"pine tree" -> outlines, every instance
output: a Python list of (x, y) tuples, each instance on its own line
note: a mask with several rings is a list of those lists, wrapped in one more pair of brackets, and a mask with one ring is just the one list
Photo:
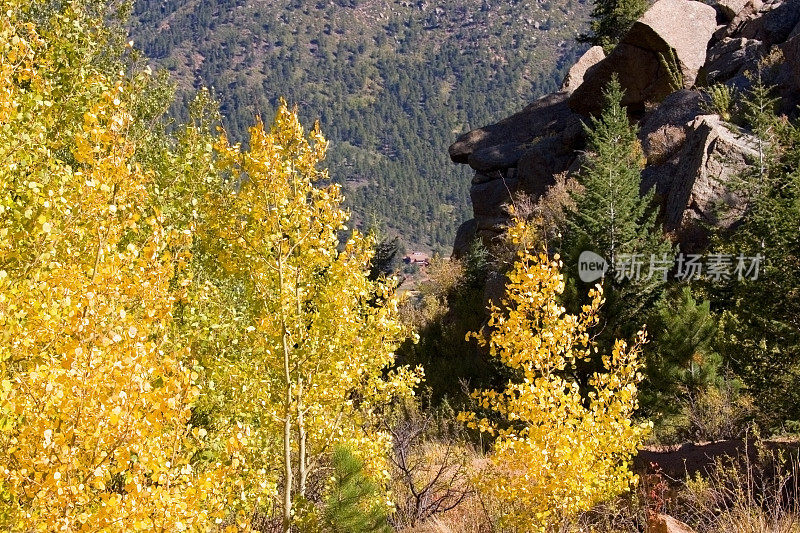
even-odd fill
[(761, 407), (761, 421), (770, 426), (777, 426), (788, 420), (800, 419), (800, 282), (800, 131), (798, 125), (776, 114), (777, 99), (773, 97), (771, 89), (756, 79), (742, 106), (750, 130), (757, 140), (758, 156), (744, 173), (740, 185), (740, 193), (748, 199), (748, 209), (741, 224), (731, 233), (721, 235), (718, 241), (720, 253), (747, 258), (761, 257), (757, 276), (752, 274), (740, 279), (734, 275), (725, 283), (708, 287), (712, 302), (722, 310), (718, 350), (741, 379)]
[(648, 0), (595, 0), (592, 13), (591, 34), (579, 36), (579, 40), (594, 45), (600, 45), (608, 52), (619, 42), (630, 29), (634, 22), (644, 14), (649, 5)]
[(691, 289), (687, 286), (671, 298), (660, 303), (650, 328), (653, 333), (653, 340), (645, 351), (647, 355), (646, 366), (648, 379), (643, 388), (643, 405), (655, 416), (667, 416), (677, 413), (680, 406), (676, 398), (694, 394), (718, 384), (722, 358), (714, 351), (713, 344), (717, 330), (716, 319), (710, 309), (710, 302), (706, 300), (699, 302), (693, 297)]
[(374, 502), (379, 493), (377, 485), (365, 474), (363, 462), (345, 447), (337, 447), (332, 454), (332, 466), (331, 485), (328, 489), (323, 518), (325, 529), (331, 533), (386, 533), (392, 530), (388, 525), (386, 510)]
[(573, 286), (570, 296), (574, 304), (579, 301), (575, 293), (585, 293), (585, 286), (578, 281), (577, 265), (580, 252), (587, 250), (593, 251), (609, 262), (609, 271), (602, 282), (607, 300), (606, 317), (607, 334), (611, 337), (627, 337), (642, 325), (642, 311), (649, 308), (660, 296), (666, 272), (651, 270), (651, 258), (654, 267), (663, 266), (663, 262), (672, 260), (670, 244), (666, 241), (657, 218), (658, 212), (653, 189), (640, 196), (641, 169), (645, 163), (635, 127), (630, 124), (625, 110), (620, 104), (623, 92), (617, 79), (613, 78), (604, 93), (606, 104), (605, 110), (599, 118), (593, 118), (588, 129), (588, 159), (579, 176), (583, 190), (574, 195), (575, 207), (568, 217), (568, 227), (565, 243)]
[(397, 262), (397, 257), (399, 250), (398, 237), (386, 238), (381, 240), (376, 243), (374, 253), (370, 265), (369, 280), (376, 281), (382, 276), (388, 276), (395, 270)]

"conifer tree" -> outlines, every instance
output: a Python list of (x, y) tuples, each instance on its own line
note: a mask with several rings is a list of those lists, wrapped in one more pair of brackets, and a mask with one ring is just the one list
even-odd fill
[(591, 34), (581, 36), (578, 40), (601, 46), (608, 52), (619, 42), (630, 29), (634, 22), (644, 14), (649, 5), (648, 0), (594, 0), (594, 7), (591, 14), (592, 20), (590, 27)]
[(676, 398), (695, 394), (709, 387), (717, 386), (719, 379), (719, 371), (722, 361), (720, 355), (714, 351), (713, 344), (717, 330), (716, 317), (710, 312), (710, 302), (706, 300), (699, 302), (695, 299), (690, 288), (686, 285), (680, 292), (661, 302), (650, 326), (654, 339), (645, 351), (647, 355), (646, 365), (648, 380), (643, 387), (643, 406), (655, 416), (667, 416), (677, 413), (680, 403)]
[(760, 256), (758, 273), (754, 271), (742, 278), (735, 276), (709, 288), (712, 302), (722, 310), (718, 349), (725, 360), (740, 377), (760, 406), (769, 406), (761, 410), (761, 421), (770, 426), (777, 426), (788, 420), (800, 420), (800, 299), (800, 232), (800, 126), (776, 114), (777, 100), (769, 88), (757, 78), (742, 104), (748, 125), (757, 142), (757, 156), (743, 175), (739, 183), (740, 193), (748, 199), (748, 208), (741, 225), (732, 232), (719, 236), (719, 251), (732, 257), (735, 265), (742, 256), (749, 265), (753, 258)]
[[(641, 171), (644, 160), (636, 129), (629, 121), (625, 110), (620, 104), (623, 94), (619, 81), (614, 77), (604, 92), (606, 106), (600, 118), (593, 118), (588, 129), (588, 159), (579, 176), (583, 190), (574, 195), (576, 206), (568, 218), (568, 229), (565, 242), (572, 283), (581, 288), (578, 293), (586, 292), (577, 277), (577, 265), (580, 252), (588, 250), (597, 253), (609, 263), (609, 271), (602, 282), (607, 300), (606, 315), (607, 334), (612, 337), (627, 337), (641, 325), (643, 310), (648, 308), (659, 298), (667, 271), (653, 269), (651, 274), (651, 259), (655, 261), (654, 267), (666, 267), (666, 263), (672, 261), (671, 246), (665, 239), (657, 218), (658, 210), (652, 189), (640, 196)], [(576, 289), (572, 288), (570, 296), (577, 303)]]
[(380, 506), (375, 505), (375, 500), (380, 491), (377, 485), (365, 474), (363, 462), (345, 447), (336, 447), (331, 458), (333, 472), (323, 515), (323, 522), (327, 531), (331, 533), (386, 533), (392, 529), (388, 526), (386, 510)]

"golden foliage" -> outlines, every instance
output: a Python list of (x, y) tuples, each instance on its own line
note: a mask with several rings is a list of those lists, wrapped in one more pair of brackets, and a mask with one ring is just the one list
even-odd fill
[(84, 60), (93, 43), (92, 20), (67, 10), (41, 34), (27, 21), (21, 2), (3, 1), (0, 30), (0, 302), (0, 529), (16, 531), (97, 531), (208, 530), (228, 515), (228, 494), (237, 487), (231, 467), (194, 461), (193, 456), (205, 447), (203, 432), (186, 424), (199, 394), (189, 352), (171, 337), (173, 307), (186, 282), (174, 249), (185, 249), (192, 236), (186, 232), (165, 230), (160, 213), (151, 207), (147, 187), (150, 176), (133, 159), (136, 144), (127, 136), (131, 123), (129, 88), (133, 81), (122, 74), (110, 77)]
[[(591, 304), (584, 306), (580, 315), (567, 314), (558, 300), (565, 287), (558, 259), (549, 260), (545, 254), (534, 254), (524, 248), (518, 254), (501, 308), (493, 306), (486, 333), (471, 334), (519, 378), (510, 381), (503, 391), (477, 391), (473, 396), (481, 409), (494, 415), (481, 417), (474, 413), (462, 413), (460, 417), (472, 427), (495, 436), (490, 466), (482, 472), (476, 486), (495, 500), (503, 503), (503, 523), (517, 531), (547, 531), (558, 527), (565, 520), (603, 500), (625, 491), (636, 478), (627, 467), (650, 425), (635, 423), (632, 418), (636, 406), (637, 383), (641, 380), (637, 358), (644, 332), (634, 346), (628, 347), (624, 341), (617, 341), (611, 355), (601, 357), (607, 373), (594, 373), (584, 391), (571, 375), (576, 363), (594, 356), (589, 330), (595, 325), (602, 298), (599, 286), (591, 294)], [(526, 235), (523, 223), (510, 229), (511, 237)]]
[[(388, 435), (377, 427), (376, 410), (397, 395), (408, 395), (421, 378), (421, 370), (393, 369), (394, 349), (407, 333), (398, 318), (398, 302), (392, 280), (369, 281), (368, 274), (373, 242), (356, 231), (340, 246), (340, 232), (345, 231), (348, 214), (342, 209), (339, 185), (327, 183), (327, 172), (318, 168), (328, 144), (316, 126), (307, 136), (295, 112), (283, 102), (269, 131), (260, 121), (252, 128), (248, 152), (229, 144), (223, 134), (214, 147), (227, 185), (203, 202), (206, 211), (198, 228), (218, 277), (196, 284), (193, 320), (221, 338), (231, 334), (236, 347), (220, 359), (213, 351), (203, 363), (221, 399), (213, 408), (219, 415), (244, 422), (250, 434), (249, 458), (266, 476), (258, 482), (271, 489), (264, 496), (283, 496), (284, 528), (296, 520), (297, 497), (304, 497), (308, 478), (322, 465), (335, 444), (347, 447), (365, 461), (367, 472), (377, 481), (386, 482), (386, 452), (391, 443)], [(227, 302), (236, 303), (235, 292), (246, 294), (238, 310), (227, 315), (217, 312)]]

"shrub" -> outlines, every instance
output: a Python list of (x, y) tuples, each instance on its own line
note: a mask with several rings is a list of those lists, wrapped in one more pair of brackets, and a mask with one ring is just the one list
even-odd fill
[[(590, 304), (584, 306), (580, 315), (567, 314), (558, 299), (565, 289), (559, 262), (523, 249), (511, 273), (501, 308), (492, 305), (488, 327), (474, 337), (514, 374), (503, 391), (487, 390), (474, 392), (473, 397), (487, 414), (483, 418), (473, 412), (460, 414), (469, 426), (495, 437), (489, 465), (479, 473), (476, 486), (480, 492), (499, 502), (503, 507), (502, 525), (527, 531), (548, 531), (582, 511), (626, 491), (637, 478), (627, 467), (650, 425), (633, 423), (632, 417), (637, 405), (637, 386), (640, 380), (638, 357), (645, 333), (640, 333), (638, 342), (630, 348), (622, 341), (616, 341), (612, 354), (601, 357), (605, 372), (594, 374), (583, 388), (570, 371), (578, 362), (588, 360), (597, 350), (590, 340), (589, 329), (596, 324), (602, 297), (599, 286), (590, 293)], [(510, 229), (512, 236), (525, 234), (524, 223)]]
[(706, 97), (703, 106), (704, 111), (713, 113), (719, 115), (722, 120), (729, 122), (733, 119), (733, 115), (735, 111), (736, 90), (724, 84), (714, 84), (704, 90)]

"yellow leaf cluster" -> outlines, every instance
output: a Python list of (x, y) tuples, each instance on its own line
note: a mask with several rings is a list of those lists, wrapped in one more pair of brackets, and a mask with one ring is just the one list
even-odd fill
[(379, 428), (376, 412), (394, 397), (412, 394), (421, 377), (421, 370), (393, 369), (395, 348), (408, 333), (398, 318), (398, 301), (393, 280), (370, 281), (368, 274), (373, 242), (355, 230), (341, 243), (349, 214), (342, 208), (340, 190), (319, 167), (328, 144), (316, 126), (307, 134), (294, 111), (282, 102), (270, 129), (259, 121), (250, 131), (249, 150), (230, 145), (223, 133), (214, 145), (214, 154), (226, 184), (204, 201), (196, 235), (202, 240), (207, 263), (196, 268), (191, 320), (206, 331), (206, 377), (218, 392), (216, 402), (208, 406), (220, 419), (242, 421), (251, 435), (244, 451), (252, 465), (265, 474), (263, 479), (274, 493), (261, 493), (276, 502), (281, 496), (286, 529), (295, 521), (296, 502), (304, 497), (307, 480), (321, 468), (336, 444), (346, 446), (364, 460), (368, 473), (377, 481), (387, 481), (386, 457), (391, 441)]
[(171, 336), (174, 303), (180, 298), (178, 261), (171, 250), (186, 248), (190, 235), (164, 228), (162, 215), (151, 205), (147, 185), (151, 176), (134, 161), (135, 144), (128, 134), (132, 118), (128, 109), (130, 80), (121, 73), (114, 77), (82, 59), (92, 51), (93, 25), (99, 23), (69, 9), (44, 28), (34, 28), (24, 2), (3, 0), (0, 27), (0, 369), (0, 529), (14, 531), (174, 531), (211, 529), (228, 515), (228, 495), (236, 489), (230, 465), (200, 463), (192, 459), (205, 445), (201, 433), (187, 424), (200, 391), (193, 381), (190, 352)]
[(394, 280), (369, 280), (372, 240), (354, 231), (344, 240), (347, 218), (339, 189), (320, 167), (328, 144), (317, 127), (307, 134), (294, 111), (283, 102), (270, 129), (259, 121), (252, 129), (247, 151), (212, 133), (208, 92), (199, 93), (199, 114), (173, 138), (161, 139), (143, 123), (151, 73), (126, 64), (126, 69), (105, 56), (103, 22), (88, 2), (75, 1), (42, 12), (22, 0), (0, 0), (0, 135), (0, 529), (14, 531), (197, 531), (246, 529), (253, 510), (268, 513), (281, 506), (287, 531), (302, 521), (307, 481), (321, 472), (335, 445), (346, 446), (362, 459), (371, 478), (385, 483), (390, 436), (380, 429), (378, 414), (393, 398), (410, 395), (422, 378), (421, 369), (395, 368), (394, 350), (408, 333), (399, 320)]
[[(480, 417), (474, 413), (462, 413), (460, 417), (472, 427), (495, 436), (491, 465), (481, 472), (478, 487), (504, 506), (504, 524), (520, 531), (549, 531), (557, 529), (564, 520), (626, 490), (636, 478), (628, 467), (650, 425), (633, 422), (640, 373), (638, 358), (644, 332), (631, 348), (623, 341), (617, 341), (611, 355), (602, 357), (605, 373), (595, 373), (584, 390), (571, 376), (576, 363), (595, 356), (589, 330), (596, 323), (603, 296), (599, 286), (590, 293), (591, 301), (578, 316), (566, 313), (559, 300), (565, 286), (558, 259), (524, 249), (519, 252), (507, 285), (507, 292), (501, 307), (493, 306), (486, 333), (471, 334), (516, 375), (502, 391), (478, 391), (473, 396), (483, 412), (494, 412), (492, 416)], [(512, 236), (526, 234), (520, 222), (511, 232)]]

